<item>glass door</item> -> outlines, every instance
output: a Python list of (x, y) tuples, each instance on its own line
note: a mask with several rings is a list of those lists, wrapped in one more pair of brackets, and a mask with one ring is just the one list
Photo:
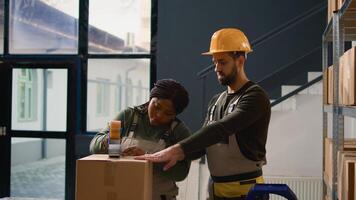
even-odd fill
[(67, 153), (71, 153), (68, 149), (68, 145), (70, 138), (68, 134), (68, 122), (67, 118), (69, 97), (69, 82), (68, 78), (70, 73), (75, 66), (73, 63), (61, 63), (31, 62), (31, 64), (25, 64), (22, 62), (11, 62), (6, 69), (7, 76), (0, 72), (2, 78), (1, 82), (6, 82), (6, 84), (1, 84), (1, 88), (7, 92), (7, 98), (2, 98), (0, 108), (10, 113), (6, 115), (1, 114), (2, 118), (0, 124), (2, 127), (6, 127), (6, 135), (2, 134), (0, 138), (0, 160), (2, 168), (7, 168), (2, 170), (0, 177), (6, 177), (0, 179), (0, 188), (6, 188), (0, 193), (2, 197), (38, 198), (41, 199), (65, 199), (66, 191), (67, 172), (71, 171), (69, 161), (66, 157)]

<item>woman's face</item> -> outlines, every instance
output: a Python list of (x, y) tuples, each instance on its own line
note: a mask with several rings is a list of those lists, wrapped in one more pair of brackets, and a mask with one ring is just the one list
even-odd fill
[(171, 100), (167, 99), (160, 99), (156, 97), (155, 97), (150, 100), (148, 108), (148, 114), (151, 126), (158, 126), (168, 124), (172, 122), (175, 118), (176, 116), (175, 109)]

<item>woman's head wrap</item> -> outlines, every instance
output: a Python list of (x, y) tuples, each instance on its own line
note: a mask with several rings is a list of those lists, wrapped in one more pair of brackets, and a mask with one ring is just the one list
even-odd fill
[(189, 97), (188, 93), (184, 87), (179, 83), (176, 81), (172, 79), (163, 79), (157, 81), (151, 91), (150, 95), (150, 99), (154, 98), (155, 97), (162, 99), (168, 99), (172, 101), (175, 109), (176, 114), (178, 114), (182, 112), (187, 106), (189, 102)]

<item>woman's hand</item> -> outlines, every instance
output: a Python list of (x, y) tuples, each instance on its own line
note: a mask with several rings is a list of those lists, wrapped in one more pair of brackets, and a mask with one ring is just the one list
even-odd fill
[(134, 146), (130, 147), (129, 147), (124, 150), (121, 155), (124, 156), (140, 156), (145, 154), (145, 150), (144, 152), (141, 148)]

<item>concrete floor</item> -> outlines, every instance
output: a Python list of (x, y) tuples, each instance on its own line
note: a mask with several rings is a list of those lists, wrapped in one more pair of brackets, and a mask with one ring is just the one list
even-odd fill
[(11, 171), (11, 197), (41, 198), (46, 199), (64, 199), (65, 189), (65, 156), (59, 156), (53, 158), (40, 160), (35, 162), (12, 166)]

